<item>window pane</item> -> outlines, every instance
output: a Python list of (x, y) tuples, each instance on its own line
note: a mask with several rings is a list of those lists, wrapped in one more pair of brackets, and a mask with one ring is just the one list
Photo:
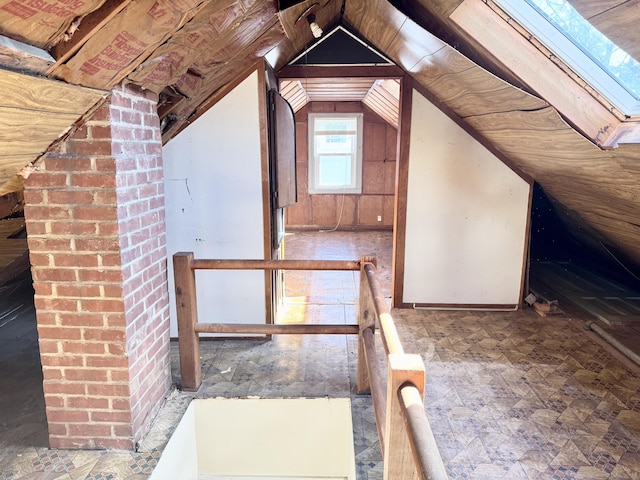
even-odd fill
[(337, 155), (319, 155), (319, 166), (318, 185), (322, 187), (335, 187), (350, 186), (352, 181), (351, 172), (351, 155), (345, 155), (339, 156)]
[(640, 64), (601, 33), (586, 20), (565, 0), (526, 0), (531, 5), (553, 25), (620, 84), (636, 99), (640, 99)]
[(361, 193), (362, 113), (349, 114), (345, 113), (309, 113), (309, 194), (337, 194), (341, 193), (356, 194)]
[(315, 135), (315, 150), (318, 154), (337, 153), (354, 153), (355, 137), (350, 135)]
[(346, 131), (355, 132), (357, 129), (357, 122), (355, 118), (315, 118), (315, 132), (330, 131)]

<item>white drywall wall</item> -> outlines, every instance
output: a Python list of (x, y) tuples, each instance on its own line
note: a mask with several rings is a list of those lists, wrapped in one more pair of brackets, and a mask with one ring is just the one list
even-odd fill
[(193, 403), (191, 403), (177, 426), (151, 475), (150, 480), (199, 480), (199, 475), (197, 449), (196, 422)]
[[(195, 258), (228, 259), (264, 259), (262, 176), (259, 113), (259, 89), (257, 73), (253, 73), (207, 112), (165, 145), (163, 152), (165, 173), (167, 242), (169, 257), (169, 277), (171, 308), (171, 337), (177, 337), (177, 330), (172, 255), (179, 251), (194, 252)], [(260, 271), (200, 271), (196, 272), (198, 308), (198, 321), (205, 323), (264, 323), (266, 318), (265, 289), (264, 273)]]
[(408, 189), (403, 302), (411, 304), (477, 305), (518, 305), (523, 275), (523, 257), (525, 253), (530, 185), (415, 90), (413, 94)]
[(252, 478), (293, 479), (324, 478), (356, 480), (350, 399), (346, 398), (244, 399), (216, 399), (194, 399), (199, 474), (221, 479)]

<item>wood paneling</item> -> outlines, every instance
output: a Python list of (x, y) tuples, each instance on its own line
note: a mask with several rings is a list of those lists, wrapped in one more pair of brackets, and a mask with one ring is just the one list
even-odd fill
[[(547, 103), (523, 91), (517, 90), (499, 78), (489, 75), (481, 68), (464, 59), (452, 49), (447, 47), (436, 54), (444, 63), (437, 68), (431, 65), (435, 57), (424, 60), (415, 68), (419, 70), (414, 77), (430, 90), (438, 93), (438, 97), (455, 111), (460, 117), (475, 116), (486, 113), (493, 113), (497, 111), (532, 110), (546, 107)], [(465, 65), (454, 73), (448, 68), (457, 69)], [(446, 67), (450, 59), (454, 64)]]
[(360, 208), (359, 197), (352, 195), (340, 195), (337, 205), (341, 212), (338, 214), (341, 223), (335, 222), (339, 229), (340, 225), (357, 226), (358, 224), (358, 213)]
[[(30, 76), (22, 75), (18, 73), (0, 69), (0, 106), (15, 109), (39, 111), (51, 113), (70, 114), (75, 114), (76, 118), (83, 114), (106, 94), (106, 92), (69, 85), (61, 82)], [(8, 153), (4, 149), (2, 153)]]
[(363, 103), (377, 113), (383, 119), (395, 128), (398, 129), (399, 107), (399, 80), (395, 79), (387, 79), (383, 80), (376, 80), (368, 92), (362, 100)]
[[(414, 71), (414, 66), (424, 58), (433, 55), (447, 45), (435, 36), (429, 34), (414, 22), (407, 18), (387, 49), (385, 50), (397, 64), (401, 66), (407, 71), (411, 73)], [(379, 36), (374, 31), (372, 39)], [(377, 15), (372, 10), (369, 15)]]
[[(327, 67), (332, 71), (336, 71), (336, 76), (314, 76), (313, 72), (319, 72), (317, 68), (311, 67), (310, 71), (306, 68), (290, 67), (279, 73), (282, 79), (280, 91), (284, 98), (288, 100), (296, 113), (308, 102), (339, 102), (340, 106), (348, 102), (362, 102), (375, 112), (380, 117), (397, 129), (399, 102), (399, 84), (397, 79), (366, 76), (356, 73), (366, 71), (370, 75), (384, 75), (390, 73), (400, 74), (396, 69), (374, 67), (359, 67), (341, 68), (338, 72), (332, 67)], [(304, 73), (303, 77), (293, 76), (293, 72)]]
[(386, 151), (386, 124), (380, 123), (367, 122), (364, 126), (363, 130), (363, 141), (366, 145), (367, 150), (367, 154), (364, 161), (369, 162), (381, 162), (384, 160)]
[(383, 227), (392, 228), (394, 223), (395, 207), (395, 197), (393, 196), (387, 195), (383, 197), (382, 223)]
[(280, 92), (283, 97), (287, 99), (294, 111), (297, 112), (309, 102), (309, 98), (304, 88), (299, 80), (285, 80), (280, 83)]
[[(303, 228), (325, 229), (340, 228), (346, 229), (371, 228), (391, 228), (393, 224), (393, 209), (395, 189), (395, 150), (397, 143), (397, 131), (369, 109), (358, 102), (315, 102), (307, 105), (296, 114), (297, 171), (298, 187), (298, 204), (286, 208), (286, 224), (288, 229)], [(363, 190), (361, 195), (308, 195), (307, 126), (307, 117), (309, 112), (364, 112), (363, 161)], [(382, 220), (378, 222), (377, 217), (382, 215)], [(392, 160), (386, 159), (388, 154)]]
[[(594, 98), (587, 94), (575, 80), (558, 69), (549, 69), (549, 59), (544, 55), (525, 37), (514, 33), (513, 28), (505, 22), (497, 21), (496, 13), (479, 0), (466, 0), (451, 17), (458, 25), (475, 38), (483, 38), (483, 45), (504, 64), (519, 75), (523, 82), (527, 83), (551, 104), (557, 108), (590, 138), (600, 144), (605, 143), (609, 134), (619, 122), (615, 117)], [(504, 45), (507, 38), (510, 42), (510, 48), (505, 50)], [(545, 71), (546, 75), (539, 75), (539, 71)]]
[(32, 153), (37, 156), (43, 153), (51, 143), (55, 139), (77, 120), (78, 115), (71, 113), (54, 113), (22, 109), (18, 111), (0, 106), (0, 142), (5, 151), (11, 152), (15, 155), (24, 155)]
[[(393, 195), (395, 191), (396, 179), (396, 160), (384, 160), (383, 163), (384, 189), (384, 193)], [(397, 132), (392, 140), (395, 146), (397, 142), (396, 140)]]
[(327, 227), (332, 227), (337, 224), (340, 204), (338, 203), (339, 197), (338, 195), (313, 195), (310, 196), (312, 208), (312, 216), (309, 224)]
[(358, 220), (359, 225), (364, 226), (375, 226), (381, 224), (377, 220), (378, 215), (382, 216), (384, 211), (384, 195), (362, 195), (359, 202), (360, 206)]
[(640, 1), (636, 0), (625, 1), (621, 0), (607, 0), (603, 1), (591, 0), (570, 0), (571, 5), (584, 17), (607, 37), (636, 59), (640, 61), (640, 31), (638, 27), (638, 15), (640, 8)]
[[(545, 57), (533, 52), (530, 39), (515, 35), (513, 27), (488, 14), (486, 2), (478, 0), (404, 0), (397, 2), (414, 17), (410, 19), (387, 0), (323, 0), (315, 16), (322, 29), (343, 23), (411, 74), (419, 86), (495, 150), (540, 181), (550, 195), (577, 212), (613, 243), (617, 242), (631, 258), (640, 259), (640, 243), (634, 228), (640, 215), (640, 154), (639, 145), (621, 145), (610, 151), (599, 150), (582, 135), (599, 140), (614, 135), (612, 115), (582, 89), (576, 94), (574, 78), (565, 75)], [(175, 61), (174, 54), (187, 53), (182, 42), (195, 24), (182, 18), (144, 48), (144, 52), (113, 73), (114, 82), (131, 72), (131, 78), (145, 85), (143, 70), (162, 64), (169, 84), (153, 85), (168, 101), (161, 114), (175, 116), (175, 123), (162, 134), (165, 142), (217, 101), (268, 51), (277, 71), (314, 41), (305, 21), (296, 26), (299, 17), (315, 0), (308, 0), (277, 13), (273, 2), (254, 0), (226, 0), (218, 2), (183, 0), (171, 4), (195, 5), (193, 21), (206, 23), (215, 31), (196, 52), (197, 60), (186, 65)], [(0, 185), (3, 192), (21, 188), (21, 179), (14, 174), (33, 161), (100, 99), (103, 93), (0, 70), (0, 124)], [(81, 24), (68, 43), (62, 43), (52, 52), (59, 61), (55, 73), (82, 84), (79, 66), (89, 50), (101, 52), (113, 45), (107, 41), (118, 18), (144, 4), (150, 6), (155, 2), (93, 1), (82, 15), (103, 6), (89, 16), (76, 18)], [(570, 0), (570, 4), (638, 60), (640, 56), (639, 0)], [(12, 31), (6, 21), (0, 25), (5, 32), (13, 31), (33, 45), (43, 44), (40, 31), (26, 19), (21, 27)], [(312, 203), (308, 198), (292, 209), (290, 217), (312, 219)], [(393, 162), (383, 162), (383, 191), (388, 195)], [(397, 144), (392, 144), (388, 128), (384, 160), (396, 160)], [(350, 214), (367, 216), (358, 203), (346, 205)], [(322, 76), (317, 71), (305, 69), (298, 77)], [(334, 77), (342, 68), (328, 67), (322, 71)], [(406, 167), (398, 157), (400, 179), (406, 174)], [(363, 76), (359, 68), (351, 67), (352, 77)], [(143, 29), (137, 18), (131, 20), (139, 33)], [(395, 66), (394, 79), (405, 73)], [(529, 75), (543, 86), (526, 82)], [(381, 106), (386, 98), (381, 93), (376, 101)], [(366, 75), (374, 79), (386, 76)], [(306, 179), (298, 187), (306, 188)], [(560, 109), (568, 102), (569, 110)], [(424, 26), (434, 29), (432, 35)], [(635, 140), (628, 136), (621, 141)]]
[(385, 180), (384, 176), (385, 168), (385, 164), (381, 161), (368, 161), (363, 167), (363, 176), (362, 187), (363, 195), (381, 194), (385, 194)]
[(377, 38), (373, 45), (381, 51), (386, 51), (390, 43), (395, 37), (398, 31), (406, 21), (406, 17), (385, 0), (369, 0), (365, 2), (359, 1), (347, 1), (344, 15), (345, 21), (358, 31), (365, 38)]

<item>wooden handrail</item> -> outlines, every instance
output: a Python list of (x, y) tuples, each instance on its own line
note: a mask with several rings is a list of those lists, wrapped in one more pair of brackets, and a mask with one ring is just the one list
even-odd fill
[(409, 435), (411, 449), (416, 467), (420, 478), (432, 480), (446, 480), (448, 476), (445, 469), (426, 414), (421, 392), (415, 385), (409, 383), (402, 386), (398, 393), (402, 412)]
[(218, 323), (197, 323), (194, 330), (198, 333), (254, 334), (263, 334), (267, 335), (280, 334), (358, 334), (359, 329), (357, 324), (240, 324)]
[[(384, 457), (384, 479), (422, 480), (444, 480), (448, 477), (429, 424), (422, 398), (424, 390), (424, 364), (420, 356), (405, 354), (398, 333), (375, 272), (375, 264), (362, 259), (359, 305), (360, 342), (363, 344), (362, 353), (367, 372), (366, 380), (361, 387), (359, 375), (359, 391), (364, 387), (371, 392), (380, 444)], [(380, 328), (382, 342), (387, 358), (388, 370), (387, 391), (385, 395), (375, 349), (374, 331), (376, 322)]]
[(386, 354), (402, 354), (404, 351), (388, 307), (381, 287), (375, 273), (375, 265), (368, 263), (363, 267), (368, 283), (370, 289), (373, 302), (373, 306), (382, 334), (381, 336)]
[[(420, 356), (405, 354), (382, 290), (375, 274), (376, 257), (363, 257), (360, 261), (337, 260), (230, 260), (194, 259), (193, 253), (179, 252), (173, 256), (182, 386), (184, 390), (197, 390), (201, 383), (201, 372), (199, 338), (200, 333), (255, 334), (359, 334), (357, 378), (359, 392), (371, 392), (380, 443), (384, 458), (384, 480), (444, 480), (448, 478), (427, 418), (423, 402), (424, 384), (424, 364)], [(197, 319), (195, 273), (197, 269), (254, 270), (309, 270), (360, 271), (360, 286), (358, 308), (358, 324), (339, 325), (317, 324), (257, 324), (199, 323)], [(380, 329), (381, 337), (387, 360), (387, 383), (386, 394), (375, 345), (376, 324)]]
[(356, 271), (360, 270), (360, 261), (340, 260), (255, 260), (239, 259), (235, 260), (229, 259), (194, 259), (191, 264), (191, 268), (195, 270), (200, 269), (215, 270), (213, 269), (236, 270), (301, 270), (334, 271)]

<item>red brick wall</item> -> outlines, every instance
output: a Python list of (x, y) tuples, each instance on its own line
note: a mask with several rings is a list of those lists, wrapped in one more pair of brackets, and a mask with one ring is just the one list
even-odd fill
[(34, 285), (39, 338), (44, 378), (44, 388), (51, 447), (62, 448), (117, 448), (132, 449), (144, 433), (170, 387), (168, 297), (166, 264), (164, 202), (160, 133), (154, 95), (141, 93), (129, 88), (116, 88), (107, 104), (102, 107), (70, 138), (49, 154), (25, 182), (25, 211)]

